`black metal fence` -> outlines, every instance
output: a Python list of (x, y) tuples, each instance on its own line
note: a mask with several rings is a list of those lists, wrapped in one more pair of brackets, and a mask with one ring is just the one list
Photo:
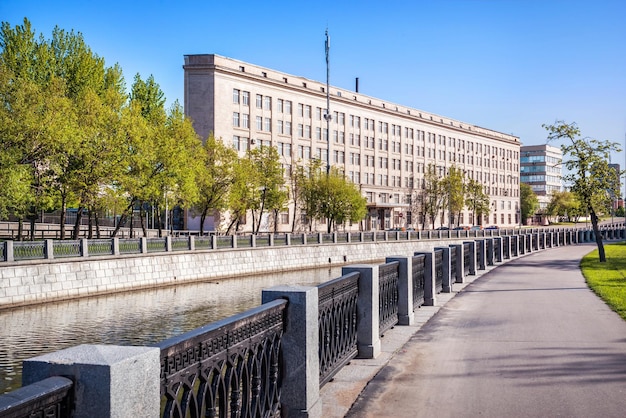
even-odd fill
[(10, 393), (10, 396), (0, 396), (0, 417), (5, 418), (39, 417), (46, 418), (55, 418), (70, 417), (72, 413), (73, 383), (70, 379), (59, 376), (54, 376), (23, 387), (18, 389)]
[(282, 374), (280, 358), (286, 300), (276, 300), (223, 320), (213, 323), (157, 344), (161, 351), (161, 377), (162, 417), (197, 417), (204, 416), (227, 417), (280, 417), (280, 381)]
[(443, 249), (435, 249), (434, 253), (435, 287), (436, 293), (440, 293), (443, 289)]
[(399, 266), (399, 262), (390, 262), (379, 266), (379, 334), (382, 335), (398, 323), (398, 292)]
[(424, 304), (425, 273), (425, 267), (426, 257), (423, 253), (412, 257), (412, 274), (413, 306), (414, 311), (420, 306)]
[(357, 355), (357, 323), (358, 319), (357, 310), (358, 288), (359, 272), (353, 272), (322, 284), (318, 285), (319, 311), (318, 321), (319, 325), (319, 353), (320, 387), (327, 383), (346, 364)]

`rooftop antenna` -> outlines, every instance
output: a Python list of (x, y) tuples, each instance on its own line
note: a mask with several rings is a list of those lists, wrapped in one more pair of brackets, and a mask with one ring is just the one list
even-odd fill
[(330, 113), (329, 78), (329, 60), (330, 40), (328, 32), (328, 29), (326, 29), (325, 34), (325, 46), (326, 68), (326, 99), (327, 103), (326, 112), (324, 115), (324, 119), (326, 120), (326, 128), (327, 150), (327, 165), (326, 169), (327, 175), (329, 175), (330, 169), (330, 121), (332, 117)]

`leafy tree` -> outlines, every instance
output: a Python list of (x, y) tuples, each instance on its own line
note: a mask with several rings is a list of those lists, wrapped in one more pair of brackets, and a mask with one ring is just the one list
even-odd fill
[(520, 205), (522, 222), (526, 225), (527, 223), (527, 219), (532, 217), (537, 211), (539, 207), (539, 203), (538, 198), (535, 192), (533, 191), (531, 186), (525, 183), (520, 183)]
[(548, 141), (561, 140), (567, 141), (560, 146), (564, 156), (569, 159), (564, 164), (569, 173), (564, 176), (564, 180), (571, 185), (571, 190), (578, 198), (582, 207), (586, 209), (590, 215), (599, 255), (599, 262), (607, 262), (601, 235), (598, 226), (599, 214), (605, 213), (609, 210), (611, 202), (611, 196), (620, 196), (619, 173), (609, 167), (610, 152), (621, 152), (617, 143), (589, 138), (581, 138), (579, 129), (575, 123), (567, 123), (563, 121), (558, 121), (551, 125), (542, 125), (548, 132)]
[(490, 201), (489, 196), (485, 193), (483, 185), (475, 179), (469, 179), (465, 189), (465, 204), (468, 209), (471, 210), (473, 215), (472, 224), (475, 225), (481, 224), (481, 221), (484, 215), (488, 215), (490, 211)]
[(452, 166), (449, 170), (448, 175), (441, 180), (440, 186), (441, 190), (446, 196), (446, 201), (444, 209), (449, 211), (450, 226), (455, 224), (455, 214), (457, 219), (456, 223), (458, 226), (458, 220), (465, 204), (465, 193), (464, 174), (462, 169)]
[(233, 179), (230, 192), (227, 199), (230, 218), (226, 230), (226, 234), (230, 234), (234, 226), (234, 232), (239, 231), (239, 225), (243, 222), (245, 223), (247, 210), (251, 209), (253, 201), (258, 192), (255, 185), (255, 174), (253, 165), (251, 160), (247, 158), (239, 158), (234, 162), (233, 169)]
[(330, 173), (316, 176), (316, 194), (318, 198), (317, 211), (317, 218), (322, 218), (327, 220), (327, 233), (337, 229), (337, 225), (350, 221), (357, 222), (363, 219), (366, 213), (366, 200), (355, 185), (346, 180), (345, 176), (334, 167), (331, 167)]
[(204, 230), (204, 223), (209, 212), (216, 212), (225, 209), (228, 204), (228, 196), (235, 177), (234, 166), (238, 157), (236, 151), (232, 148), (225, 145), (223, 141), (216, 139), (212, 132), (204, 143), (204, 152), (201, 154), (204, 159), (202, 168), (198, 176), (199, 198), (196, 208), (200, 215), (200, 235)]
[(436, 171), (436, 166), (432, 164), (429, 164), (426, 169), (424, 176), (423, 186), (421, 194), (421, 200), (424, 214), (428, 216), (431, 226), (434, 227), (436, 217), (439, 212), (445, 205), (447, 197), (441, 181)]
[(253, 223), (253, 233), (258, 234), (260, 227), (264, 211), (272, 211), (277, 212), (283, 209), (287, 203), (288, 199), (288, 193), (285, 189), (285, 181), (282, 168), (280, 163), (278, 151), (273, 147), (266, 147), (262, 146), (248, 151), (247, 156), (251, 161), (255, 175), (251, 180), (250, 187), (251, 196), (250, 207), (252, 209)]
[(569, 222), (580, 213), (580, 203), (574, 194), (568, 191), (556, 191), (551, 194), (551, 198), (547, 208), (547, 213), (551, 216), (557, 216), (559, 217), (566, 216)]

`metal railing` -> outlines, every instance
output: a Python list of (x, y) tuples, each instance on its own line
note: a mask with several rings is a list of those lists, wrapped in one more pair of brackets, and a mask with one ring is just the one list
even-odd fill
[(161, 375), (162, 417), (210, 416), (223, 417), (233, 416), (242, 417), (279, 417), (282, 368), (280, 358), (281, 342), (284, 326), (284, 318), (287, 300), (279, 299), (249, 310), (245, 312), (205, 326), (162, 342), (156, 345), (161, 351)]
[(413, 306), (414, 310), (423, 305), (424, 303), (425, 274), (425, 267), (426, 257), (424, 254), (412, 256), (412, 274)]
[(435, 285), (436, 293), (440, 293), (443, 289), (443, 249), (434, 249), (434, 255)]
[(71, 417), (72, 412), (73, 382), (68, 378), (57, 376), (53, 376), (15, 390), (10, 392), (10, 396), (0, 396), (0, 418), (42, 417), (51, 418), (60, 418)]
[(318, 307), (319, 339), (319, 361), (320, 387), (332, 379), (332, 377), (358, 353), (357, 344), (357, 308), (359, 272), (353, 272), (317, 286), (319, 303)]
[(381, 336), (387, 331), (395, 326), (398, 322), (398, 292), (399, 266), (399, 262), (390, 262), (379, 266), (379, 333)]

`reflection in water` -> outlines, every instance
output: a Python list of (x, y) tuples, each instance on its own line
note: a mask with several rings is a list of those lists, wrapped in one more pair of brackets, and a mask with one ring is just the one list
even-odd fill
[(261, 290), (275, 285), (292, 284), (314, 285), (341, 276), (341, 267), (237, 278), (116, 294), (0, 311), (0, 394), (21, 387), (21, 362), (25, 359), (77, 345), (86, 344), (148, 345), (257, 306), (261, 303)]

